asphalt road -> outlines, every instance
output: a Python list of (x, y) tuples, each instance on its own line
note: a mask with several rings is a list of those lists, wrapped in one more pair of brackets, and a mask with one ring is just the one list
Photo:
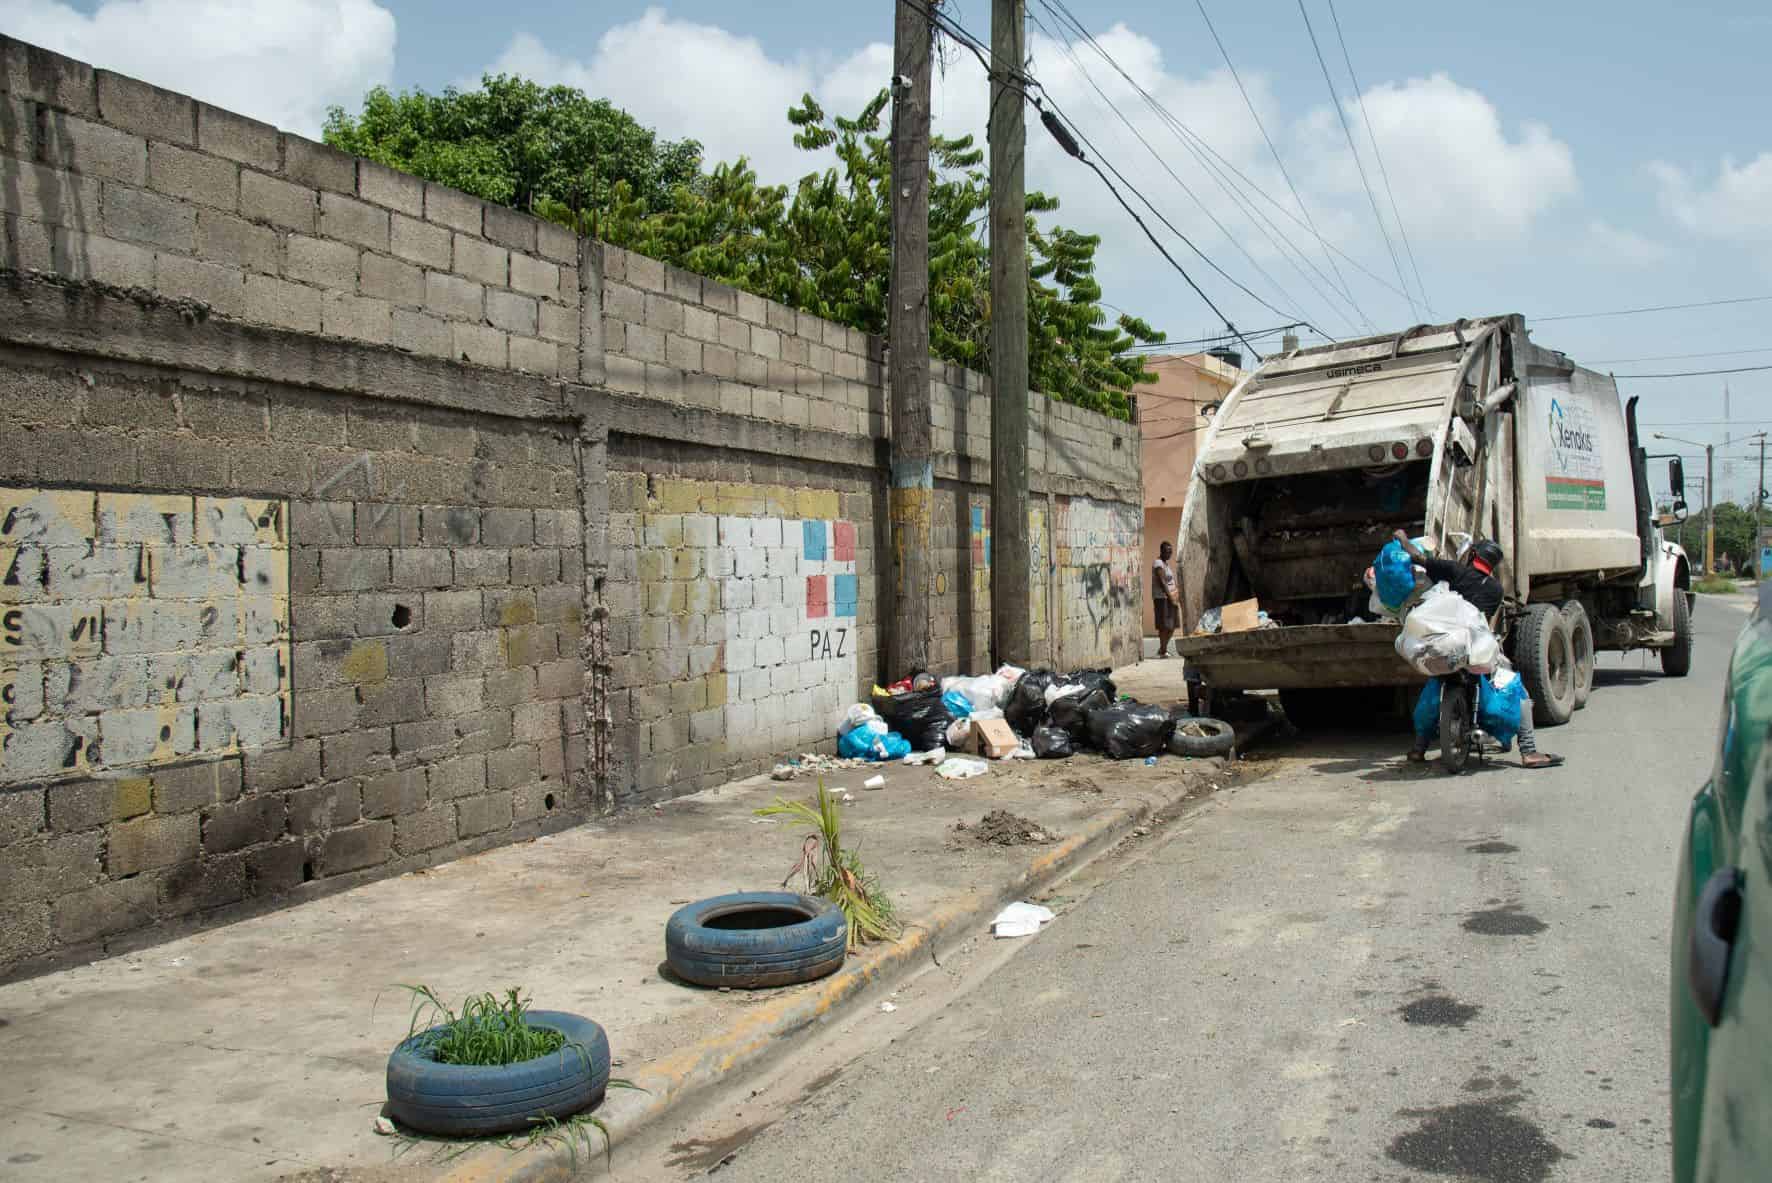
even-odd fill
[(1402, 735), (1291, 742), (1277, 752), (1269, 774), (1189, 814), (1114, 876), (1058, 901), (1060, 916), (951, 1002), (903, 997), (897, 1036), (813, 1081), (791, 1106), (764, 1112), (754, 1094), (742, 1137), (677, 1146), (716, 1146), (713, 1156), (680, 1155), (676, 1177), (708, 1171), (731, 1183), (802, 1178), (890, 1180), (1396, 1180), (1455, 1177), (1502, 1183), (1548, 1180), (1651, 1180), (1667, 1178), (1666, 1024), (1670, 890), (1686, 803), (1709, 765), (1729, 644), (1746, 617), (1746, 600), (1701, 602), (1693, 676), (1663, 680), (1653, 659), (1606, 657), (1593, 703), (1568, 726), (1540, 732), (1541, 747), (1569, 757), (1565, 768), (1527, 773), (1510, 761), (1455, 779), (1401, 765)]

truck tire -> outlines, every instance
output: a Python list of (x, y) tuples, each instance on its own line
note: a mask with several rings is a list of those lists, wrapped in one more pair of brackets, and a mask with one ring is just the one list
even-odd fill
[(1568, 722), (1574, 710), (1575, 689), (1569, 627), (1566, 617), (1555, 605), (1533, 603), (1520, 618), (1516, 636), (1515, 663), (1534, 706), (1534, 719), (1537, 726), (1557, 726)]
[(1594, 684), (1595, 664), (1595, 645), (1592, 624), (1584, 606), (1580, 601), (1571, 599), (1560, 607), (1569, 629), (1575, 688), (1574, 706), (1576, 710), (1584, 709), (1590, 699)]
[(1685, 677), (1690, 673), (1693, 641), (1690, 602), (1687, 592), (1676, 588), (1674, 593), (1673, 616), (1675, 638), (1672, 644), (1660, 652), (1664, 677)]

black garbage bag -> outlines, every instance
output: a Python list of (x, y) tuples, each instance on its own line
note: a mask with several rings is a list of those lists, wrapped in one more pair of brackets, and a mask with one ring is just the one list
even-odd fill
[(1069, 733), (1062, 728), (1048, 725), (1039, 727), (1034, 731), (1031, 742), (1032, 749), (1037, 757), (1043, 759), (1068, 758), (1074, 754), (1074, 745)]
[(1051, 670), (1041, 669), (1026, 672), (1017, 681), (1004, 707), (1005, 720), (1018, 735), (1030, 737), (1046, 718), (1045, 691), (1056, 678)]
[(946, 730), (954, 718), (942, 702), (941, 692), (938, 687), (925, 691), (873, 697), (873, 706), (892, 731), (898, 732), (909, 744), (914, 751), (925, 751), (946, 746)]
[(1111, 706), (1112, 700), (1101, 689), (1088, 689), (1079, 693), (1071, 694), (1055, 699), (1049, 706), (1047, 712), (1047, 722), (1049, 726), (1061, 728), (1071, 736), (1074, 744), (1087, 744), (1091, 743), (1089, 718), (1090, 713)]
[(1102, 690), (1110, 701), (1116, 700), (1117, 687), (1109, 675), (1110, 671), (1106, 669), (1088, 669), (1075, 671), (1059, 680), (1065, 683), (1079, 683), (1089, 688)]
[(1160, 754), (1164, 751), (1176, 727), (1176, 721), (1165, 707), (1129, 702), (1111, 704), (1090, 712), (1088, 721), (1090, 741), (1111, 759), (1139, 759)]

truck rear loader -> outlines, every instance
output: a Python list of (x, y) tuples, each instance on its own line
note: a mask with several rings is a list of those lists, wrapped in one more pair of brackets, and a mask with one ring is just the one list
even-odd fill
[[(1277, 690), (1292, 721), (1306, 728), (1389, 708), (1389, 700), (1422, 680), (1393, 649), (1399, 625), (1373, 616), (1363, 573), (1396, 529), (1434, 540), (1441, 555), (1453, 558), (1462, 537), (1494, 539), (1507, 553), (1498, 575), (1508, 597), (1496, 625), (1544, 724), (1560, 724), (1588, 701), (1597, 651), (1658, 650), (1665, 675), (1685, 676), (1691, 663), (1691, 570), (1683, 550), (1662, 537), (1651, 499), (1633, 400), (1622, 406), (1613, 379), (1532, 342), (1522, 316), (1508, 315), (1409, 328), (1401, 333), (1287, 351), (1245, 375), (1214, 413), (1197, 457), (1177, 541), (1187, 635), (1177, 646), (1205, 699), (1248, 690)], [(1197, 629), (1206, 609), (1256, 598), (1269, 619), (1262, 629), (1204, 634)], [(1677, 498), (1682, 492), (1677, 460), (1669, 469)]]

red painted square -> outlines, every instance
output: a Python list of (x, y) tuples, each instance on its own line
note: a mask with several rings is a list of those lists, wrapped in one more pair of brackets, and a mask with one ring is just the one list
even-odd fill
[(826, 618), (829, 614), (828, 577), (822, 574), (807, 576), (806, 614), (809, 619)]
[(839, 520), (834, 523), (834, 561), (850, 562), (855, 560), (856, 529), (853, 522)]

